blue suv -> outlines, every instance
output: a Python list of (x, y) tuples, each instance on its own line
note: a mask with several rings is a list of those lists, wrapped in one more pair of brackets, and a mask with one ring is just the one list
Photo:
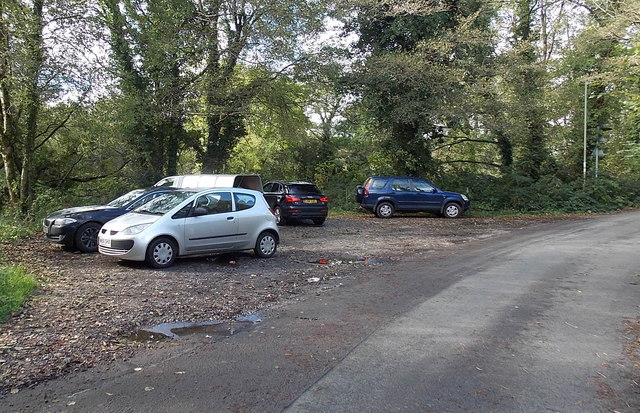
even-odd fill
[(459, 218), (470, 206), (470, 202), (467, 196), (458, 193), (443, 191), (424, 179), (412, 177), (374, 176), (367, 178), (363, 185), (356, 187), (356, 200), (363, 208), (375, 213), (379, 218), (390, 218), (397, 211), (413, 212), (422, 211), (439, 214), (448, 218)]

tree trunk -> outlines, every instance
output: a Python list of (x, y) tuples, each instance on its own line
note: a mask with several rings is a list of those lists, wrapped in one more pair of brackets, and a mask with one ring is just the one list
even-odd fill
[(42, 47), (43, 16), (43, 12), (44, 0), (35, 0), (33, 3), (33, 20), (27, 43), (29, 57), (28, 60), (28, 74), (29, 79), (27, 87), (27, 98), (25, 106), (26, 118), (26, 127), (23, 146), (21, 179), (20, 192), (20, 206), (23, 211), (28, 210), (32, 201), (33, 193), (34, 150), (36, 137), (38, 133), (38, 118), (40, 107), (40, 91), (38, 82), (41, 70), (44, 60), (44, 55)]
[(5, 21), (7, 18), (4, 8), (0, 5), (0, 104), (2, 120), (0, 132), (0, 147), (3, 163), (9, 201), (12, 205), (19, 201), (19, 171), (16, 148), (19, 141), (19, 133), (17, 124), (16, 113), (17, 109), (13, 104), (11, 93), (12, 91), (13, 75), (9, 56), (11, 56), (10, 49), (10, 37), (9, 28)]
[(534, 44), (536, 40), (533, 28), (533, 13), (535, 0), (519, 0), (516, 7), (517, 22), (513, 29), (519, 51), (521, 69), (515, 82), (514, 88), (517, 94), (520, 107), (524, 108), (523, 120), (526, 127), (526, 133), (522, 142), (523, 148), (519, 166), (521, 173), (537, 181), (541, 176), (542, 167), (547, 156), (545, 131), (546, 127), (546, 122), (542, 108), (544, 88), (544, 70), (538, 66), (538, 58), (536, 54)]

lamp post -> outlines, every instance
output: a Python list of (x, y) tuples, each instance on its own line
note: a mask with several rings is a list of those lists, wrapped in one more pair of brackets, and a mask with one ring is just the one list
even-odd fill
[(584, 88), (584, 126), (583, 149), (583, 187), (586, 182), (587, 164), (587, 109), (588, 111), (587, 103), (587, 99), (588, 83), (589, 82), (585, 81)]

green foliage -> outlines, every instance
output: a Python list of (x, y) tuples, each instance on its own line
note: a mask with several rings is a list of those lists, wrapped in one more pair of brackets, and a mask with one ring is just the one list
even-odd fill
[(32, 219), (26, 219), (21, 216), (21, 212), (14, 208), (10, 208), (3, 210), (0, 216), (0, 242), (12, 241), (21, 239), (33, 233), (37, 225), (35, 223)]
[(511, 175), (501, 178), (489, 176), (478, 176), (470, 175), (458, 175), (438, 184), (447, 189), (466, 193), (472, 201), (472, 209), (476, 211), (509, 211), (521, 213), (571, 213), (606, 212), (640, 205), (640, 196), (638, 190), (640, 186), (637, 181), (618, 181), (606, 176), (595, 179), (588, 179), (585, 183), (581, 180), (567, 182), (563, 182), (552, 176), (546, 176), (539, 180), (535, 181), (528, 177), (516, 175)]
[(8, 266), (10, 267), (0, 267), (0, 322), (4, 322), (13, 314), (18, 311), (36, 287), (37, 283), (34, 277), (26, 272), (22, 267)]

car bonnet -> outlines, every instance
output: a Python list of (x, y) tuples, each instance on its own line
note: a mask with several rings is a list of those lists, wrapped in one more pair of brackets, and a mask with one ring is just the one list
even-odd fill
[(66, 217), (83, 214), (90, 212), (94, 212), (108, 210), (116, 209), (115, 207), (103, 205), (93, 205), (95, 206), (90, 206), (76, 207), (68, 208), (56, 211), (47, 216), (53, 218), (60, 217)]
[(157, 215), (143, 214), (134, 212), (130, 212), (107, 222), (103, 227), (105, 229), (118, 232), (123, 230), (129, 227), (137, 225), (154, 223), (163, 216)]

